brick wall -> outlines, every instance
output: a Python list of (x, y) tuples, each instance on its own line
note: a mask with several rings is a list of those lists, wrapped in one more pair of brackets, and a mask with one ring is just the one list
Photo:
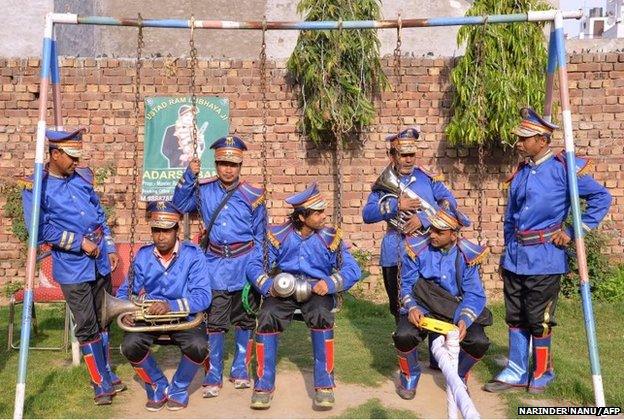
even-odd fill
[[(128, 240), (130, 222), (132, 142), (136, 139), (133, 116), (133, 62), (114, 59), (85, 59), (65, 58), (61, 60), (64, 124), (68, 127), (83, 125), (92, 127), (85, 144), (85, 163), (95, 168), (111, 162), (118, 170), (101, 188), (104, 202), (115, 207), (116, 217), (113, 229), (118, 240)], [(570, 57), (569, 78), (576, 143), (581, 155), (589, 155), (595, 162), (594, 177), (611, 189), (615, 201), (608, 218), (608, 229), (618, 233), (624, 226), (624, 181), (620, 173), (624, 167), (624, 53), (607, 54), (578, 54)], [(476, 150), (449, 148), (443, 133), (449, 117), (451, 59), (403, 59), (405, 89), (398, 107), (405, 126), (419, 124), (424, 134), (419, 146), (419, 160), (434, 171), (443, 173), (463, 208), (473, 221), (478, 222), (478, 162)], [(332, 154), (305, 141), (297, 130), (298, 113), (295, 93), (286, 81), (284, 63), (270, 63), (268, 126), (267, 130), (270, 189), (270, 212), (273, 222), (281, 222), (289, 210), (282, 204), (285, 196), (315, 180), (331, 198), (333, 189)], [(34, 156), (34, 128), (37, 120), (38, 76), (38, 59), (20, 60), (0, 59), (0, 177), (3, 185), (31, 172)], [(377, 253), (384, 230), (383, 224), (363, 225), (361, 217), (361, 208), (366, 199), (370, 186), (386, 163), (384, 136), (396, 130), (396, 106), (393, 94), (388, 91), (377, 101), (378, 119), (364, 136), (362, 147), (347, 151), (342, 168), (344, 181), (343, 212), (346, 235), (357, 247)], [(260, 144), (262, 138), (261, 97), (257, 62), (248, 61), (202, 61), (196, 81), (203, 95), (227, 96), (231, 102), (231, 126), (250, 144), (243, 175), (258, 183), (261, 179)], [(485, 283), (491, 296), (497, 296), (501, 286), (496, 274), (497, 263), (502, 246), (502, 217), (505, 201), (501, 184), (517, 161), (511, 152), (496, 151), (485, 156), (486, 172), (483, 177), (484, 198), (481, 224), (484, 237), (493, 252), (484, 266)], [(189, 70), (178, 69), (176, 75), (167, 75), (161, 59), (145, 62), (142, 75), (144, 95), (183, 95), (189, 92)], [(0, 233), (0, 282), (24, 278), (21, 246), (11, 234), (10, 221), (2, 215)], [(615, 258), (621, 258), (624, 240), (617, 234), (606, 251)], [(139, 239), (149, 239), (144, 217), (144, 203), (140, 203)], [(378, 289), (379, 269), (373, 265), (366, 289)], [(476, 238), (478, 233), (471, 228), (464, 233), (467, 238)], [(561, 138), (555, 138), (554, 147), (561, 148)], [(6, 202), (2, 194), (0, 207)]]

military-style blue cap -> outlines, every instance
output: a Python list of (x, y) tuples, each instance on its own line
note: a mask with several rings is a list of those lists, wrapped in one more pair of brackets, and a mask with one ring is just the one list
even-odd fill
[(326, 208), (327, 204), (321, 195), (316, 182), (315, 182), (303, 191), (290, 196), (285, 199), (286, 203), (290, 204), (296, 209), (303, 209), (322, 210)]
[(551, 123), (542, 118), (536, 111), (529, 107), (525, 107), (520, 110), (520, 113), (523, 119), (522, 120), (517, 127), (515, 127), (512, 133), (520, 137), (531, 137), (535, 135), (551, 135), (555, 129), (560, 129), (557, 125)]
[(170, 229), (176, 226), (179, 222), (181, 218), (181, 214), (177, 208), (170, 202), (164, 201), (159, 201), (155, 202), (150, 202), (147, 207), (148, 212), (150, 212), (150, 226), (152, 227), (164, 229)]
[(419, 137), (420, 133), (420, 127), (411, 127), (402, 131), (397, 134), (390, 135), (386, 137), (386, 141), (390, 142), (390, 147), (394, 148), (401, 154), (411, 154), (415, 153), (417, 149), (416, 145), (416, 141)]
[(46, 135), (49, 147), (59, 149), (63, 151), (68, 155), (73, 157), (80, 158), (82, 149), (82, 136), (86, 129), (84, 128), (79, 128), (73, 131), (66, 131), (46, 130)]
[(451, 207), (445, 209), (441, 208), (437, 211), (435, 215), (429, 218), (432, 225), (438, 229), (443, 230), (458, 230), (463, 227), (467, 227), (471, 225), (470, 219), (456, 208), (451, 206)]
[(236, 136), (226, 136), (228, 137), (223, 137), (215, 141), (210, 147), (210, 148), (215, 150), (215, 161), (224, 161), (236, 163), (241, 163), (243, 160), (243, 151), (247, 151), (247, 147), (243, 140)]

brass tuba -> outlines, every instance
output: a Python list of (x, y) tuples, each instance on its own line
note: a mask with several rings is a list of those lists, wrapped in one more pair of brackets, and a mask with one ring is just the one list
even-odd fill
[[(129, 300), (120, 299), (112, 296), (105, 291), (102, 305), (100, 323), (103, 328), (110, 323), (113, 317), (117, 317), (117, 324), (122, 330), (130, 332), (159, 332), (164, 333), (172, 331), (179, 331), (194, 328), (200, 325), (204, 318), (203, 312), (197, 313), (194, 318), (188, 321), (183, 320), (190, 315), (187, 311), (170, 312), (163, 315), (153, 315), (146, 313), (151, 304), (157, 302), (157, 300), (143, 300), (139, 299)], [(124, 317), (131, 314), (134, 315), (134, 320), (143, 322), (147, 325), (130, 325), (124, 322)]]
[[(382, 172), (373, 185), (372, 191), (381, 191), (387, 193), (379, 200), (382, 201), (388, 198), (393, 197), (398, 199), (401, 195), (405, 195), (412, 199), (418, 199), (420, 202), (420, 209), (424, 211), (429, 216), (433, 216), (437, 211), (435, 207), (426, 201), (415, 192), (409, 188), (409, 182), (407, 185), (401, 182), (400, 178), (396, 171), (392, 165), (388, 165)], [(399, 211), (397, 217), (389, 220), (389, 224), (400, 232), (403, 232), (407, 220), (415, 214), (413, 211)], [(423, 234), (427, 232), (420, 230), (416, 233)]]

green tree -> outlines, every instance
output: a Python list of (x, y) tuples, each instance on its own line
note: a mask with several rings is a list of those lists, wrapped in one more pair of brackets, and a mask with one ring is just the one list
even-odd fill
[[(466, 45), (466, 54), (457, 60), (457, 64), (451, 72), (451, 80), (455, 90), (452, 102), (452, 118), (446, 129), (449, 144), (469, 147), (479, 145), (501, 144), (505, 146), (513, 144), (516, 138), (510, 132), (519, 119), (518, 109), (523, 106), (531, 106), (540, 112), (543, 108), (547, 53), (543, 31), (543, 24), (531, 23), (515, 23), (475, 26), (464, 26), (458, 32), (457, 43)], [(551, 8), (543, 0), (476, 0), (467, 12), (468, 16), (499, 14), (525, 13), (529, 10), (543, 10)]]
[[(303, 31), (299, 34), (297, 44), (287, 63), (287, 69), (300, 89), (300, 105), (303, 111), (300, 128), (316, 144), (324, 143), (328, 144), (337, 139), (345, 140), (350, 134), (356, 134), (364, 127), (370, 125), (376, 114), (372, 97), (387, 85), (387, 79), (382, 70), (379, 50), (380, 44), (375, 30), (363, 30)], [(380, 20), (380, 8), (378, 0), (300, 0), (297, 9), (299, 13), (307, 12), (306, 21), (336, 20)]]

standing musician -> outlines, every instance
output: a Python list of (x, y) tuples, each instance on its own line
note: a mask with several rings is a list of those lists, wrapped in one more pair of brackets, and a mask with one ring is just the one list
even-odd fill
[(269, 254), (271, 267), (284, 273), (290, 273), (311, 288), (311, 295), (299, 300), (295, 296), (279, 297), (276, 292), (273, 272), (266, 273), (263, 266), (262, 250), (258, 249), (247, 270), (248, 278), (264, 297), (258, 316), (256, 339), (257, 375), (250, 408), (265, 409), (270, 407), (275, 384), (278, 338), (290, 322), (296, 309), (300, 309), (305, 323), (311, 330), (314, 360), (315, 407), (330, 409), (334, 403), (333, 351), (334, 347), (334, 315), (332, 311), (335, 305), (336, 293), (347, 290), (361, 278), (360, 268), (341, 240), (341, 231), (325, 225), (325, 209), (327, 205), (316, 185), (312, 184), (309, 188), (286, 199), (294, 209), (286, 223), (271, 227), (268, 235), (270, 240)]
[[(456, 199), (441, 181), (439, 177), (435, 176), (416, 165), (415, 155), (417, 148), (416, 142), (420, 134), (418, 128), (409, 128), (399, 133), (386, 138), (390, 146), (388, 153), (392, 165), (383, 172), (389, 172), (397, 176), (404, 190), (400, 202), (397, 197), (397, 191), (388, 191), (383, 188), (377, 188), (378, 183), (374, 186), (362, 211), (364, 222), (369, 224), (384, 221), (388, 223), (387, 230), (382, 242), (380, 260), (385, 288), (389, 302), (390, 311), (397, 323), (399, 318), (398, 286), (397, 281), (399, 254), (404, 235), (408, 236), (427, 229), (431, 225), (423, 205), (427, 204), (435, 211), (440, 205), (444, 207), (449, 205), (456, 206)], [(397, 227), (396, 220), (401, 220), (403, 226)]]
[[(483, 387), (488, 392), (500, 392), (516, 388), (528, 388), (529, 393), (542, 393), (555, 376), (553, 368), (551, 346), (552, 328), (556, 325), (555, 312), (560, 285), (561, 276), (568, 271), (566, 248), (574, 235), (572, 227), (564, 225), (571, 203), (567, 175), (566, 156), (562, 153), (555, 155), (550, 148), (551, 137), (557, 126), (545, 120), (530, 108), (523, 108), (521, 112), (522, 120), (513, 132), (518, 136), (516, 148), (525, 160), (505, 183), (509, 186), (509, 197), (504, 219), (504, 231), (505, 247), (501, 261), (506, 311), (506, 321), (509, 327), (509, 343), (508, 366)], [(575, 164), (579, 196), (586, 200), (586, 207), (581, 217), (583, 229), (586, 233), (597, 227), (608, 211), (611, 201), (611, 196), (605, 187), (599, 184), (588, 174), (589, 160), (577, 157)], [(533, 356), (532, 374), (529, 369), (529, 356), (531, 345)]]
[[(116, 392), (122, 391), (127, 388), (109, 367), (108, 331), (99, 327), (99, 316), (104, 291), (112, 292), (111, 273), (118, 265), (116, 248), (99, 199), (93, 187), (94, 181), (93, 172), (87, 167), (77, 167), (81, 156), (83, 127), (71, 132), (46, 130), (49, 146), (49, 161), (43, 172), (38, 242), (52, 244), (53, 277), (59, 283), (66, 301), (75, 319), (75, 335), (79, 343), (93, 385), (96, 406), (110, 404)], [(30, 221), (33, 196), (31, 176), (24, 181), (23, 200), (24, 220)]]
[[(247, 283), (245, 269), (256, 246), (261, 248), (264, 237), (266, 212), (264, 190), (239, 179), (243, 158), (243, 152), (248, 149), (243, 140), (235, 136), (227, 136), (217, 140), (211, 146), (215, 153), (217, 177), (195, 181), (200, 171), (200, 160), (193, 159), (175, 190), (172, 203), (183, 212), (195, 212), (199, 201), (202, 219), (206, 228), (204, 239), (207, 243), (205, 250), (207, 266), (212, 279), (212, 304), (207, 313), (207, 332), (210, 348), (210, 366), (204, 380), (203, 397), (218, 397), (222, 382), (225, 334), (231, 325), (235, 325), (235, 352), (229, 378), (237, 389), (249, 388), (251, 383), (248, 371), (252, 347), (252, 334), (256, 324), (255, 316), (244, 308), (243, 289)], [(249, 293), (249, 304), (251, 311), (257, 309), (259, 298), (256, 293)]]
[[(203, 253), (199, 247), (189, 242), (179, 242), (178, 237), (180, 214), (170, 202), (153, 202), (148, 205), (153, 243), (142, 247), (138, 252), (133, 262), (132, 296), (139, 296), (139, 301), (147, 302), (146, 314), (153, 316), (170, 316), (177, 314), (174, 320), (183, 322), (187, 316), (200, 317), (201, 321), (187, 329), (168, 331), (144, 329), (147, 324), (144, 319), (137, 319), (133, 313), (124, 316), (123, 322), (130, 325), (123, 337), (121, 352), (130, 362), (139, 378), (143, 380), (148, 399), (144, 407), (149, 411), (160, 411), (165, 405), (171, 412), (187, 407), (189, 396), (188, 388), (198, 369), (207, 363), (209, 351), (205, 336), (205, 326), (203, 320), (203, 311), (209, 307), (211, 299), (209, 274)], [(150, 348), (162, 334), (168, 334), (173, 342), (181, 348), (182, 356), (171, 382), (167, 379), (150, 352)], [(129, 299), (129, 285), (127, 280), (116, 293), (119, 299)]]

